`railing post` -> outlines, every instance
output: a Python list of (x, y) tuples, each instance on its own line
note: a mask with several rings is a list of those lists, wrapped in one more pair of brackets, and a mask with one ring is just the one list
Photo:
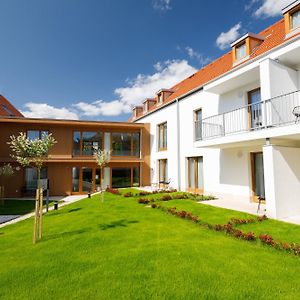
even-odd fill
[(267, 113), (266, 100), (263, 100), (263, 105), (262, 107), (264, 112), (263, 113), (264, 118), (263, 123), (264, 121), (263, 127), (267, 128)]
[(223, 136), (225, 136), (225, 115), (223, 112), (222, 116), (223, 128)]

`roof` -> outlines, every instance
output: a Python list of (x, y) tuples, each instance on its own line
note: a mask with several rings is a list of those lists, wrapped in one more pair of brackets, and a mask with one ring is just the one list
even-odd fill
[(15, 124), (28, 124), (52, 126), (71, 126), (75, 128), (85, 127), (87, 128), (94, 127), (98, 127), (98, 126), (106, 128), (115, 129), (115, 130), (124, 128), (129, 129), (139, 129), (144, 127), (145, 125), (144, 123), (140, 123), (134, 124), (126, 122), (116, 122), (98, 121), (76, 120), (54, 119), (29, 118), (21, 117), (4, 117), (0, 116), (0, 123)]
[(300, 32), (286, 39), (284, 19), (282, 19), (258, 34), (264, 39), (260, 45), (253, 52), (248, 59), (237, 65), (233, 65), (233, 58), (232, 51), (230, 51), (224, 55), (201, 69), (192, 75), (170, 88), (170, 89), (174, 91), (161, 105), (155, 105), (148, 110), (147, 112), (135, 119), (131, 117), (128, 121), (131, 122), (135, 121), (144, 117), (150, 113), (163, 107), (171, 103), (176, 99), (181, 98), (185, 95), (194, 90), (223, 75), (239, 66), (246, 63), (278, 46), (299, 35)]
[(4, 96), (0, 95), (0, 116), (9, 117), (24, 117), (22, 113), (13, 106)]

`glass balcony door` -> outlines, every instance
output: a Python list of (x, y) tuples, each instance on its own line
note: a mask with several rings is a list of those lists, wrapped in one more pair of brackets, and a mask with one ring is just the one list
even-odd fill
[(248, 92), (248, 102), (249, 106), (248, 107), (249, 125), (250, 129), (254, 129), (259, 128), (262, 126), (262, 110), (261, 97), (261, 93), (260, 88)]
[(253, 200), (257, 200), (258, 197), (265, 198), (265, 192), (264, 175), (263, 158), (263, 154), (264, 153), (261, 152), (257, 153), (252, 153), (252, 182)]

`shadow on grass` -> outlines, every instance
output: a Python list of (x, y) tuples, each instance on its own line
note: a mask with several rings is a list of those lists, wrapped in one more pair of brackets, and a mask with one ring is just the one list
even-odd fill
[(102, 230), (112, 229), (118, 227), (126, 227), (130, 224), (134, 224), (139, 222), (135, 220), (131, 220), (121, 219), (121, 220), (110, 222), (112, 223), (106, 224), (98, 224), (99, 228)]
[(71, 209), (67, 212), (69, 213), (76, 212), (82, 209), (83, 208), (73, 208), (75, 209)]
[(83, 228), (78, 230), (68, 231), (58, 233), (45, 236), (43, 239), (43, 241), (46, 241), (61, 238), (70, 237), (72, 236), (81, 234), (87, 232), (92, 228), (90, 227), (86, 227), (88, 228)]

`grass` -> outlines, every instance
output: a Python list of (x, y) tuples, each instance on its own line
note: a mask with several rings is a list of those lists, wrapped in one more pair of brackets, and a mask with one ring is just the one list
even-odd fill
[[(137, 203), (137, 198), (127, 198), (106, 193), (105, 202), (101, 203), (99, 194), (47, 214), (44, 218), (44, 239), (36, 245), (31, 245), (33, 220), (29, 219), (0, 229), (0, 299), (275, 299), (299, 299), (300, 289), (298, 281), (300, 258), (259, 244), (234, 239), (220, 232), (215, 232), (202, 228), (196, 224), (169, 215), (157, 209), (152, 209)], [(231, 217), (241, 217), (245, 214), (220, 209), (206, 210), (210, 207), (187, 200), (173, 200), (162, 204), (167, 205), (185, 205), (192, 209), (199, 209), (201, 217), (218, 223)], [(273, 223), (279, 228), (282, 223)]]
[[(24, 200), (12, 199), (8, 199), (10, 200), (6, 200), (0, 201), (0, 215), (23, 215), (31, 212), (34, 211), (35, 207), (35, 200)], [(49, 206), (53, 205), (53, 202), (49, 201)], [(45, 205), (46, 201), (44, 201)]]

